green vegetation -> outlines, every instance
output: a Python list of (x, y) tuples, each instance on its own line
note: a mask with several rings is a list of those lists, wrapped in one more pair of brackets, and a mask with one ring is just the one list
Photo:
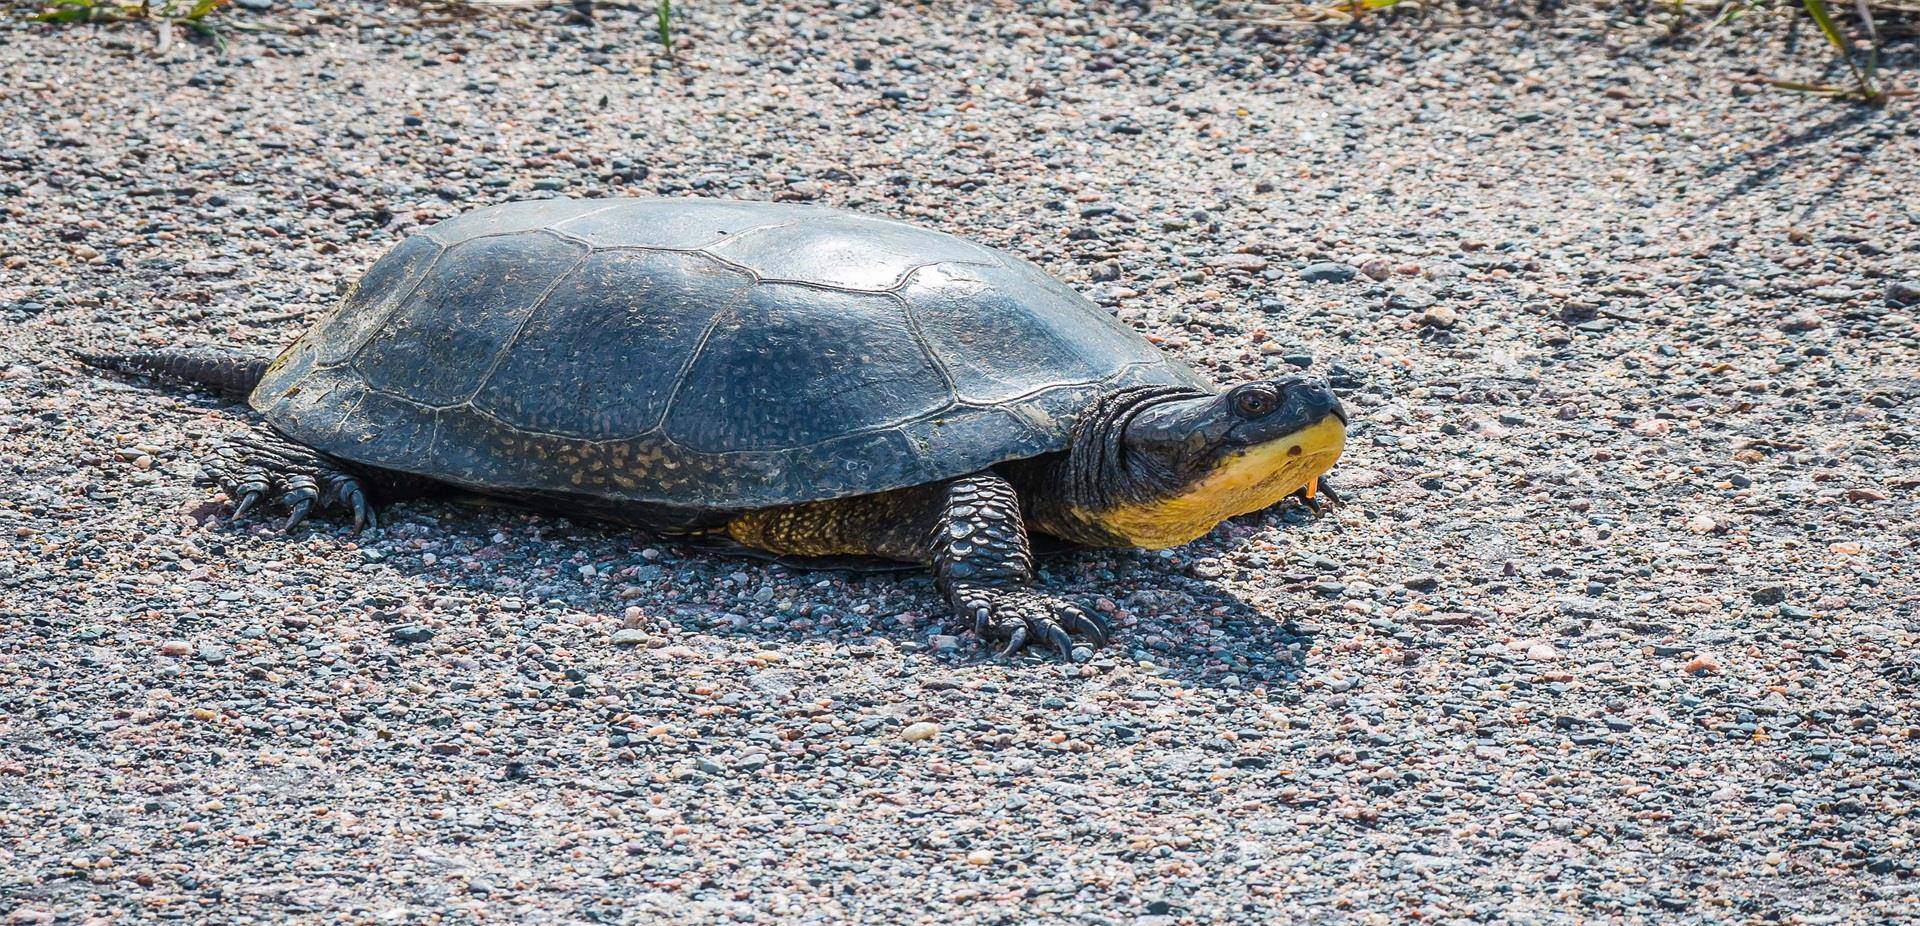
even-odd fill
[(32, 17), (36, 21), (66, 23), (160, 19), (193, 25), (202, 23), (205, 18), (230, 0), (161, 0), (157, 4), (151, 0), (51, 0), (46, 9)]
[(658, 0), (656, 11), (657, 32), (660, 43), (669, 62), (673, 62), (675, 58), (672, 29), (672, 0)]
[(1856, 61), (1852, 43), (1835, 20), (1825, 0), (1803, 0), (1805, 8), (1829, 43), (1833, 46), (1846, 65), (1853, 78), (1853, 86), (1813, 85), (1784, 81), (1772, 81), (1774, 85), (1782, 88), (1854, 98), (1878, 106), (1894, 95), (1913, 95), (1913, 89), (1889, 90), (1882, 87), (1877, 80), (1880, 50), (1880, 36), (1870, 5), (1864, 0), (1855, 0), (1856, 9), (1869, 37), (1865, 65)]
[(49, 0), (47, 7), (30, 18), (40, 22), (70, 23), (142, 21), (156, 24), (158, 40), (157, 53), (164, 54), (171, 43), (174, 24), (208, 40), (224, 52), (226, 43), (223, 26), (208, 20), (209, 15), (228, 4), (230, 0), (98, 0)]
[(1405, 5), (1411, 7), (1419, 7), (1417, 0), (1340, 0), (1336, 2), (1319, 7), (1315, 10), (1330, 19), (1338, 20), (1343, 17), (1349, 20), (1359, 20), (1370, 12)]

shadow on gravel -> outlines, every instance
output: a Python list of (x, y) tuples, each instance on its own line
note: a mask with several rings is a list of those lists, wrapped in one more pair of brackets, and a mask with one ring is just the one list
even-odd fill
[[(1757, 193), (1773, 185), (1784, 175), (1795, 175), (1806, 168), (1805, 158), (1815, 156), (1825, 159), (1836, 149), (1858, 154), (1863, 162), (1904, 129), (1908, 114), (1898, 110), (1876, 110), (1861, 106), (1840, 107), (1825, 118), (1790, 131), (1766, 145), (1736, 152), (1702, 170), (1703, 176), (1714, 178), (1737, 174), (1738, 179), (1709, 202), (1715, 209), (1737, 198)], [(1872, 174), (1856, 168), (1850, 169), (1826, 169), (1818, 172), (1822, 178), (1818, 192), (1811, 196), (1801, 215), (1810, 215), (1837, 195), (1852, 181), (1873, 182)]]
[[(1036, 649), (1010, 664), (949, 613), (925, 568), (881, 561), (853, 561), (857, 567), (815, 568), (705, 550), (696, 545), (662, 540), (620, 525), (545, 514), (485, 500), (434, 499), (388, 508), (386, 567), (412, 579), (427, 593), (459, 590), (531, 610), (553, 605), (618, 617), (630, 607), (641, 608), (644, 627), (670, 623), (683, 632), (774, 641), (824, 641), (856, 649), (880, 640), (958, 669), (1055, 661), (1059, 657)], [(1312, 638), (1288, 619), (1270, 616), (1221, 585), (1203, 560), (1228, 552), (1217, 542), (1204, 541), (1167, 556), (1137, 551), (1058, 550), (1042, 552), (1040, 585), (1116, 616), (1114, 638), (1095, 657), (1096, 662), (1149, 661), (1186, 686), (1206, 688), (1287, 687), (1298, 677)], [(596, 579), (581, 579), (581, 568), (590, 566)]]

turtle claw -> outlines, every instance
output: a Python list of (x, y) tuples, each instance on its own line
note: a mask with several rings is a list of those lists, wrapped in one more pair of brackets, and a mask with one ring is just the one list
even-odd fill
[(1104, 646), (1111, 638), (1111, 628), (1103, 619), (1081, 609), (1073, 608), (1064, 612), (1066, 629), (1075, 634), (1091, 638), (1095, 647)]
[(239, 521), (265, 497), (265, 491), (258, 489), (244, 491), (238, 496), (229, 519), (231, 521)]
[(1327, 510), (1340, 507), (1345, 507), (1346, 501), (1332, 486), (1323, 479), (1318, 484), (1317, 495), (1325, 497), (1327, 504)]
[(1059, 654), (1064, 659), (1072, 662), (1073, 648), (1071, 639), (1065, 630), (1056, 623), (1046, 628), (1046, 640)]
[(378, 530), (378, 520), (376, 511), (366, 499), (362, 491), (355, 487), (346, 501), (352, 512), (352, 522), (351, 533), (358, 534), (370, 530)]
[(1324, 478), (1319, 478), (1297, 492), (1292, 497), (1298, 500), (1299, 504), (1316, 517), (1328, 515), (1337, 509), (1346, 505), (1345, 501)]
[(317, 487), (312, 477), (305, 474), (296, 474), (286, 478), (287, 491), (280, 501), (289, 510), (289, 515), (282, 528), (283, 532), (290, 532), (310, 514), (319, 496)]
[(265, 431), (238, 437), (213, 452), (205, 462), (206, 476), (235, 502), (228, 522), (237, 522), (272, 499), (288, 513), (280, 530), (289, 533), (316, 512), (339, 507), (352, 513), (356, 532), (377, 520), (359, 478), (336, 461)]
[(1032, 645), (1041, 645), (1071, 662), (1080, 662), (1090, 658), (1093, 648), (1104, 645), (1110, 636), (1110, 629), (1077, 604), (1023, 587), (992, 587), (976, 586), (963, 590), (956, 604), (962, 615), (972, 615), (976, 634), (987, 640), (1001, 641), (1000, 656), (1011, 657)]
[(288, 517), (282, 528), (283, 532), (290, 532), (297, 526), (304, 521), (312, 509), (314, 503), (312, 498), (301, 498), (291, 506)]

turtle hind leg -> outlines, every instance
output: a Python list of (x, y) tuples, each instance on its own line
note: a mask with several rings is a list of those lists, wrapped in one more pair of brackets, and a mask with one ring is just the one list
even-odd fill
[(379, 527), (374, 501), (376, 491), (386, 500), (420, 493), (427, 481), (414, 477), (361, 468), (300, 445), (264, 427), (257, 427), (212, 450), (202, 462), (209, 481), (221, 488), (233, 501), (232, 521), (272, 503), (285, 509), (287, 516), (283, 530), (291, 530), (316, 511), (338, 510), (351, 516), (355, 532)]

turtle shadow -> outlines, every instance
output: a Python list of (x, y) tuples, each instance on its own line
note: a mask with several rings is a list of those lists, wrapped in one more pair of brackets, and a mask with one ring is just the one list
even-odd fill
[[(437, 497), (388, 508), (383, 566), (413, 579), (426, 594), (455, 589), (520, 610), (569, 609), (620, 618), (640, 629), (672, 630), (674, 635), (754, 639), (772, 645), (827, 641), (853, 658), (869, 655), (881, 641), (903, 655), (932, 661), (954, 670), (995, 667), (1004, 672), (1059, 666), (1060, 656), (1038, 650), (1008, 658), (950, 613), (927, 570), (917, 565), (853, 559), (825, 563), (739, 555), (680, 538), (654, 537), (622, 525), (560, 516), (482, 499)], [(1113, 638), (1089, 661), (1095, 672), (1143, 662), (1186, 687), (1240, 689), (1290, 687), (1299, 678), (1313, 639), (1307, 630), (1246, 600), (1202, 572), (1233, 543), (1211, 538), (1175, 552), (1043, 548), (1039, 569), (1042, 588), (1097, 610), (1114, 626)]]
[(1114, 624), (1115, 635), (1099, 656), (1105, 660), (1150, 664), (1164, 677), (1179, 680), (1185, 687), (1224, 688), (1290, 687), (1299, 679), (1312, 646), (1311, 634), (1286, 616), (1240, 595), (1212, 564), (1234, 544), (1210, 540), (1171, 551), (1079, 550), (1053, 557), (1041, 563), (1042, 584), (1065, 596), (1096, 607)]

